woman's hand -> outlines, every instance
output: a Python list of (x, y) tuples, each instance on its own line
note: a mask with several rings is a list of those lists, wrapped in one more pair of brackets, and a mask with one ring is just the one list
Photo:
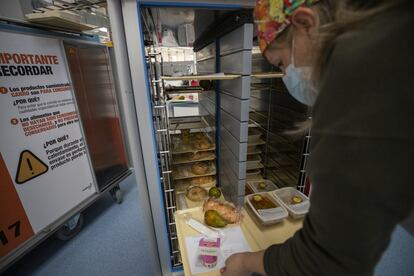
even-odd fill
[(260, 251), (252, 253), (250, 252), (238, 253), (231, 256), (226, 260), (225, 265), (220, 271), (222, 276), (249, 276), (255, 272), (260, 274), (265, 275), (264, 267), (263, 262), (264, 251)]
[(246, 253), (240, 253), (234, 254), (227, 259), (225, 263), (225, 267), (223, 267), (220, 271), (223, 276), (230, 276), (235, 275), (246, 276), (250, 276), (251, 272), (247, 270), (248, 269), (244, 267), (244, 261), (243, 263), (244, 258), (247, 258), (248, 252), (244, 252)]

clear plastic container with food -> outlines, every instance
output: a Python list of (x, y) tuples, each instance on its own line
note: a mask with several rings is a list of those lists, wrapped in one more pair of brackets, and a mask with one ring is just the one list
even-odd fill
[(258, 180), (248, 180), (247, 183), (248, 184), (250, 185), (255, 193), (264, 192), (269, 192), (275, 190), (279, 188), (271, 181), (266, 179), (262, 179)]
[(310, 202), (308, 197), (296, 189), (292, 187), (286, 187), (273, 191), (272, 194), (277, 201), (286, 208), (292, 218), (302, 218), (309, 212)]
[(288, 217), (288, 213), (286, 209), (279, 203), (270, 195), (265, 192), (263, 193), (258, 193), (246, 196), (247, 203), (253, 212), (263, 225), (268, 225), (277, 223), (281, 222), (284, 218)]
[(253, 194), (255, 193), (251, 187), (247, 182), (245, 185), (245, 196), (252, 194)]

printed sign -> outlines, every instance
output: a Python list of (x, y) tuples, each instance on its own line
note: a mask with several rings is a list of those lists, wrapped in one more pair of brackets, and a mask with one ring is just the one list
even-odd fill
[(0, 153), (0, 177), (1, 181), (0, 190), (0, 233), (0, 257), (4, 256), (33, 235), (33, 231), (30, 224), (14, 186), (14, 184), (5, 165), (2, 155)]
[[(62, 42), (57, 39), (5, 32), (0, 32), (0, 110), (0, 152), (3, 157), (8, 174), (12, 177), (13, 188), (17, 194), (33, 232), (37, 233), (52, 223), (96, 192), (84, 139), (82, 135), (66, 64), (63, 52)], [(21, 218), (10, 219), (6, 224), (1, 216), (1, 232), (9, 224), (19, 220), (23, 226)], [(10, 201), (0, 201), (0, 210), (11, 210)], [(10, 244), (10, 232), (6, 237)]]
[(31, 179), (41, 175), (47, 172), (48, 170), (48, 166), (41, 160), (28, 150), (24, 150), (21, 154), (19, 159), (19, 163), (17, 171), (16, 179), (15, 179), (17, 184), (22, 184)]

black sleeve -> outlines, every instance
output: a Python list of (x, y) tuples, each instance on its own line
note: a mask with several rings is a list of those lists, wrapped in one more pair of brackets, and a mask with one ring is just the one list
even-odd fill
[(397, 223), (407, 217), (413, 208), (414, 196), (413, 174), (414, 156), (414, 92), (412, 88), (412, 72), (414, 65), (411, 52), (414, 47), (413, 37), (409, 38), (405, 35), (413, 26), (413, 20), (405, 18), (403, 12), (391, 30), (386, 25), (390, 18), (378, 21), (381, 31), (375, 26), (354, 34), (345, 36), (338, 40), (327, 69), (327, 74), (314, 110), (313, 119), (311, 157), (308, 170), (313, 187), (310, 212), (305, 219), (303, 228), (284, 244), (272, 246), (266, 250), (264, 260), (265, 270), (268, 275), (372, 275), (375, 266), (389, 242), (391, 234)]

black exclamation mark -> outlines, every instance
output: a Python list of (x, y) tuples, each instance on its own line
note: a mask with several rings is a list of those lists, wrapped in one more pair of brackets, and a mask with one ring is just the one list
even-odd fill
[(28, 165), (30, 170), (31, 170), (31, 174), (33, 175), (34, 174), (33, 169), (31, 163), (29, 159), (26, 159)]

